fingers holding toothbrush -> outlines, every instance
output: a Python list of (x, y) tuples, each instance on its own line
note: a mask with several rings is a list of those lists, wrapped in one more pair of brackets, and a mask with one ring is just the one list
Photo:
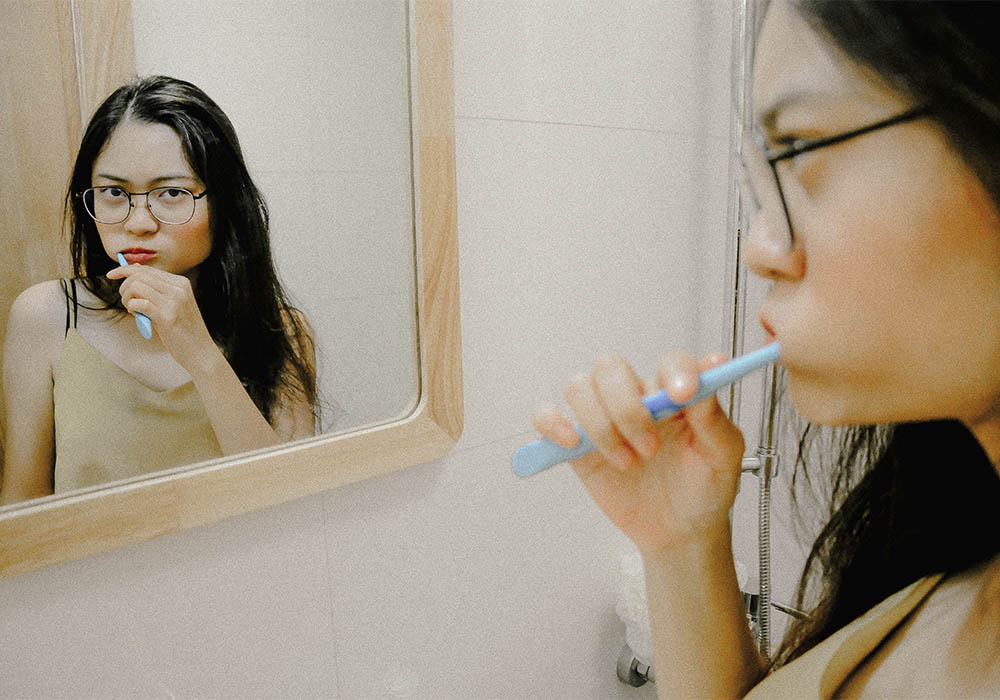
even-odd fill
[(209, 354), (217, 350), (198, 307), (190, 281), (187, 277), (170, 273), (150, 266), (130, 265), (112, 269), (106, 276), (110, 279), (123, 279), (119, 292), (123, 305), (129, 313), (146, 315), (151, 321), (156, 333), (177, 362), (190, 372)]
[[(672, 417), (655, 423), (642, 399), (647, 390), (630, 366), (621, 357), (600, 361), (590, 373), (573, 379), (565, 393), (577, 421), (596, 446), (596, 450), (570, 463), (603, 512), (642, 549), (666, 548), (696, 535), (699, 530), (725, 522), (736, 493), (743, 442), (741, 433), (726, 417), (714, 397), (691, 406)], [(691, 398), (698, 388), (698, 373), (722, 363), (726, 357), (714, 355), (700, 361), (685, 353), (674, 353), (661, 360), (656, 382), (677, 404)], [(573, 447), (576, 435), (572, 422), (552, 406), (539, 408), (533, 416), (535, 428), (546, 438), (565, 447)]]
[(580, 375), (567, 386), (566, 398), (585, 431), (613, 468), (623, 471), (633, 467), (639, 457), (647, 459), (654, 456), (659, 446), (659, 439), (652, 417), (640, 400), (647, 390), (630, 365), (621, 356), (598, 361), (590, 375)]
[[(651, 415), (640, 403), (636, 408), (635, 397), (645, 393), (645, 386), (626, 362), (619, 357), (604, 359), (596, 365), (592, 374), (580, 374), (570, 382), (566, 390), (566, 397), (577, 416), (587, 416), (580, 424), (601, 454), (585, 456), (575, 461), (580, 464), (607, 464), (616, 469), (625, 470), (632, 466), (638, 453), (648, 456), (654, 454), (657, 441)], [(537, 430), (557, 444), (569, 448), (576, 446), (580, 439), (571, 421), (563, 415), (552, 405), (539, 406), (533, 414), (533, 422)], [(620, 416), (617, 426), (610, 418), (615, 412)], [(638, 450), (630, 445), (639, 444)]]

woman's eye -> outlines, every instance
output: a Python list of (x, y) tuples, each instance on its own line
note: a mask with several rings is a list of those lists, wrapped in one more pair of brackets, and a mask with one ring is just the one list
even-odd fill
[(123, 198), (127, 196), (126, 192), (122, 188), (114, 187), (106, 188), (102, 192), (107, 196), (113, 198)]

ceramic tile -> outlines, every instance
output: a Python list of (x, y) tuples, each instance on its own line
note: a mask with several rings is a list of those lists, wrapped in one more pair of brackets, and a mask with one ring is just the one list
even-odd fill
[(349, 427), (396, 420), (412, 412), (418, 397), (419, 381), (415, 332), (415, 303), (411, 294), (378, 296), (353, 299), (328, 299), (320, 306), (305, 308), (317, 332), (317, 354), (319, 387), (323, 404), (324, 430), (340, 431)]
[(373, 172), (409, 172), (411, 159), (410, 146), (411, 137), (408, 50), (405, 15), (398, 3), (360, 3), (352, 6), (361, 17), (357, 23), (339, 22), (343, 26), (355, 28), (348, 36), (318, 36), (310, 46), (312, 80), (314, 84), (316, 148), (312, 160), (314, 168)]
[(322, 498), (313, 497), (251, 514), (0, 582), (4, 604), (0, 633), (8, 641), (7, 652), (0, 657), (0, 694), (4, 697), (218, 697), (333, 696), (337, 685), (333, 664), (332, 619), (326, 579), (326, 554), (322, 545)]
[[(590, 124), (689, 133), (700, 130), (703, 123), (729, 111), (731, 4), (728, 0), (708, 0), (703, 2), (648, 0), (608, 3), (564, 0), (493, 2), (458, 0), (454, 5), (456, 110), (460, 116)], [(725, 122), (715, 136), (726, 138)]]
[(529, 429), (530, 408), (541, 400), (559, 400), (567, 380), (605, 355), (618, 352), (634, 363), (641, 376), (652, 377), (660, 354), (679, 347), (698, 352), (716, 351), (726, 321), (721, 287), (707, 293), (701, 270), (724, 267), (726, 170), (691, 175), (691, 161), (719, 147), (657, 134), (549, 125), (458, 120), (458, 170), (463, 340), (467, 424), (461, 445), (468, 447)]
[(549, 473), (534, 481), (519, 480), (510, 473), (503, 456), (514, 442), (506, 440), (488, 447), (455, 453), (439, 461), (328, 493), (330, 570), (338, 628), (338, 671), (343, 695), (351, 697), (446, 698), (490, 697), (599, 698), (653, 697), (653, 691), (640, 695), (617, 682), (614, 665), (624, 640), (624, 626), (614, 612), (620, 561), (629, 544), (603, 517), (569, 471)]
[(140, 75), (165, 74), (191, 81), (203, 89), (226, 112), (238, 134), (248, 163), (253, 170), (262, 167), (300, 167), (314, 159), (318, 134), (315, 68), (310, 56), (309, 45), (295, 32), (276, 32), (273, 24), (253, 10), (259, 3), (209, 3), (187, 2), (179, 5), (141, 5), (135, 18), (138, 25), (135, 38), (137, 71)]
[(403, 174), (321, 172), (305, 175), (288, 171), (267, 170), (256, 173), (255, 178), (264, 194), (271, 213), (272, 245), (275, 262), (283, 281), (295, 298), (304, 305), (321, 305), (327, 299), (343, 299), (412, 293), (415, 285), (413, 217), (408, 178)]

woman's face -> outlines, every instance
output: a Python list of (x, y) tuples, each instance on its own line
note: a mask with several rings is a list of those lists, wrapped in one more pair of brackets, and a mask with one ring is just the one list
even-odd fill
[[(171, 186), (185, 188), (197, 196), (206, 189), (188, 163), (178, 134), (167, 125), (129, 119), (118, 125), (95, 161), (92, 173), (92, 186), (115, 186), (129, 192), (146, 192), (158, 187)], [(133, 206), (127, 220), (117, 224), (96, 224), (105, 252), (117, 262), (117, 253), (125, 251), (129, 261), (152, 266), (175, 274), (193, 276), (198, 266), (208, 258), (212, 245), (208, 199), (210, 195), (196, 200), (193, 218), (182, 224), (166, 224), (151, 216), (144, 196), (132, 196)]]
[[(1000, 420), (1000, 219), (995, 205), (973, 173), (949, 146), (943, 132), (932, 119), (923, 118), (882, 129), (783, 161), (780, 180), (795, 235), (791, 250), (766, 220), (774, 216), (756, 216), (747, 244), (750, 268), (774, 284), (761, 311), (761, 320), (780, 340), (792, 397), (801, 413), (813, 422), (830, 424), (890, 422), (954, 417), (972, 424)], [(823, 138), (880, 121), (914, 106), (840, 57), (784, 2), (773, 2), (765, 19), (756, 58), (753, 96), (756, 122), (772, 148), (790, 138)]]

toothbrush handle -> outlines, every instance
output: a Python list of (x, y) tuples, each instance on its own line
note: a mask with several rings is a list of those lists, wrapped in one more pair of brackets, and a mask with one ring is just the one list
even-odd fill
[[(152, 336), (152, 325), (150, 319), (144, 314), (136, 311), (135, 316), (136, 325), (142, 336), (146, 339), (150, 339)], [(120, 265), (125, 266), (129, 264), (122, 253), (118, 253), (117, 256)]]
[(544, 438), (521, 447), (515, 453), (512, 460), (514, 473), (521, 477), (527, 477), (561, 463), (580, 458), (594, 450), (595, 446), (580, 425), (573, 425), (580, 439), (578, 443), (574, 448), (564, 448), (549, 440)]
[(144, 314), (140, 312), (136, 312), (135, 317), (137, 327), (139, 330), (141, 335), (146, 339), (150, 339), (152, 336), (152, 325), (150, 319)]
[[(777, 343), (772, 343), (756, 351), (730, 361), (720, 366), (707, 370), (699, 375), (699, 387), (695, 395), (689, 400), (680, 404), (672, 402), (665, 391), (659, 391), (642, 399), (654, 420), (662, 420), (715, 394), (720, 388), (731, 384), (752, 371), (777, 361), (779, 356), (779, 347)], [(596, 448), (580, 425), (573, 425), (581, 439), (574, 448), (564, 448), (545, 438), (519, 448), (515, 453), (512, 460), (514, 473), (522, 477), (530, 476), (562, 462), (574, 460), (591, 452)]]
[[(589, 437), (580, 425), (576, 424), (574, 428), (580, 439), (577, 445), (572, 448), (565, 448), (545, 438), (519, 448), (513, 456), (513, 468), (516, 475), (523, 477), (529, 476), (561, 463), (577, 459), (593, 451), (595, 447)], [(667, 408), (661, 401), (657, 412), (650, 411), (656, 421), (679, 412), (686, 404), (678, 406), (665, 399), (674, 408)], [(649, 407), (651, 402), (656, 402), (656, 395), (645, 397), (644, 402)], [(691, 403), (697, 402), (694, 398)]]

